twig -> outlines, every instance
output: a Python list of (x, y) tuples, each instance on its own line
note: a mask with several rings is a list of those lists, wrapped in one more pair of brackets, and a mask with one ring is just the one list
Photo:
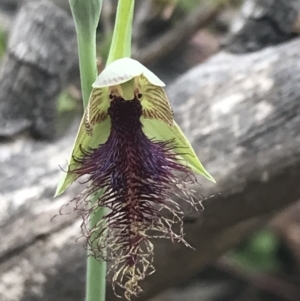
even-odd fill
[(223, 5), (216, 5), (210, 4), (206, 3), (200, 5), (181, 22), (172, 29), (161, 36), (156, 40), (142, 49), (135, 49), (133, 52), (133, 57), (138, 60), (144, 64), (155, 61), (166, 55), (175, 48), (186, 41), (191, 38), (198, 29), (207, 26), (220, 12)]
[(238, 265), (232, 260), (228, 258), (223, 258), (214, 265), (218, 268), (233, 275), (238, 278), (246, 281), (251, 283), (255, 286), (261, 290), (272, 294), (287, 301), (299, 301), (300, 297), (300, 289), (292, 284), (287, 282), (282, 279), (266, 274), (265, 274), (252, 270), (245, 269)]

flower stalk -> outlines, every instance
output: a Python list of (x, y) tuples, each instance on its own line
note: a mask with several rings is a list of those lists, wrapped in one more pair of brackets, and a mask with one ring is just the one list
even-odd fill
[(134, 6), (135, 0), (119, 0), (118, 4), (115, 24), (113, 36), (111, 45), (107, 61), (107, 65), (118, 59), (131, 56), (131, 49), (132, 29), (132, 25)]
[(96, 31), (98, 24), (100, 16), (102, 5), (103, 0), (69, 0), (70, 6), (76, 29), (78, 47), (79, 61), (81, 84), (83, 103), (84, 108), (87, 107), (92, 86), (97, 76), (96, 51)]
[[(87, 260), (86, 283), (86, 301), (105, 301), (106, 291), (106, 282), (107, 264), (105, 260), (97, 260), (88, 249)], [(101, 221), (105, 213), (105, 208), (102, 207), (92, 215), (91, 219), (89, 223), (89, 228), (93, 229), (100, 219)], [(92, 203), (95, 203), (97, 199), (102, 193), (102, 191), (99, 191), (99, 194), (94, 196), (92, 199)], [(91, 236), (91, 240), (94, 241), (94, 238), (97, 237), (97, 232)], [(94, 242), (94, 248), (96, 245)]]
[[(100, 16), (103, 0), (93, 0), (89, 1), (81, 0), (69, 0), (70, 6), (76, 29), (78, 46), (79, 62), (82, 94), (84, 110), (86, 109), (93, 84), (97, 76), (96, 51), (96, 31)], [(100, 261), (96, 260), (91, 254), (87, 254), (86, 291), (86, 301), (105, 301), (106, 289), (106, 277), (107, 265), (104, 260)], [(101, 219), (102, 219), (105, 213), (105, 209), (101, 208), (91, 216), (90, 228), (93, 228), (96, 223)]]

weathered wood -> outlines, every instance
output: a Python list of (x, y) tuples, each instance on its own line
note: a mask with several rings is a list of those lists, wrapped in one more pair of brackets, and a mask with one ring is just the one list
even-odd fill
[[(188, 249), (182, 245), (160, 240), (155, 242), (155, 265), (158, 271), (143, 283), (144, 292), (139, 300), (145, 300), (163, 290), (179, 283), (196, 272), (239, 241), (246, 234), (263, 224), (277, 212), (300, 198), (299, 178), (300, 174), (300, 93), (298, 86), (300, 74), (299, 55), (300, 38), (292, 42), (251, 54), (238, 56), (220, 53), (204, 64), (193, 69), (168, 88), (168, 93), (172, 101), (176, 117), (208, 169), (215, 177), (218, 183), (214, 185), (202, 180), (197, 192), (209, 198), (203, 202), (206, 210), (198, 214), (187, 214), (185, 222), (186, 239), (196, 250)], [(57, 217), (51, 222), (51, 217), (58, 213), (60, 207), (76, 194), (81, 188), (76, 184), (64, 195), (56, 199), (52, 198), (60, 171), (58, 164), (64, 165), (73, 142), (78, 124), (78, 119), (62, 138), (51, 143), (36, 141), (24, 134), (13, 135), (10, 140), (0, 142), (0, 301), (70, 301), (83, 300), (85, 275), (85, 252), (82, 246), (85, 242), (76, 240), (80, 235), (80, 218), (73, 214)], [(61, 65), (61, 73), (54, 72), (59, 52), (55, 50), (47, 59), (28, 64), (23, 74), (17, 80), (21, 82), (29, 77), (41, 82), (49, 77), (54, 78), (61, 88), (67, 77), (73, 59)], [(45, 93), (53, 103), (58, 92), (50, 93), (38, 84), (26, 94), (37, 100), (35, 93)], [(20, 114), (28, 111), (15, 95), (13, 102)], [(60, 36), (54, 27), (49, 34), (56, 37), (51, 43), (63, 44)], [(0, 84), (0, 96), (5, 89), (19, 90), (8, 80), (5, 86)], [(108, 300), (115, 300), (108, 283)], [(73, 45), (70, 53), (64, 48), (63, 54), (73, 54), (77, 47)], [(40, 49), (34, 48), (34, 57), (39, 57)], [(0, 114), (8, 120), (7, 116), (0, 105)], [(70, 28), (70, 39), (74, 40), (74, 29)], [(33, 100), (27, 103), (28, 107), (37, 106)], [(25, 44), (33, 42), (20, 38)], [(25, 117), (29, 123), (33, 122), (31, 117)], [(42, 43), (50, 43), (45, 37)], [(50, 50), (58, 46), (49, 45)], [(14, 54), (17, 47), (11, 48)], [(71, 21), (67, 16), (64, 21)]]
[[(204, 201), (205, 210), (199, 214), (188, 214), (185, 223), (186, 238), (196, 250), (187, 249), (183, 245), (161, 240), (155, 242), (155, 265), (158, 271), (143, 283), (144, 292), (139, 300), (144, 300), (164, 289), (180, 282), (193, 274), (236, 243), (247, 233), (270, 218), (275, 213), (299, 199), (300, 195), (299, 179), (300, 175), (300, 110), (298, 85), (300, 78), (299, 51), (300, 39), (252, 54), (238, 56), (220, 53), (204, 64), (193, 69), (167, 89), (174, 108), (176, 117), (208, 169), (216, 178), (217, 184), (213, 185), (201, 179), (201, 186), (198, 192), (208, 197), (215, 196)], [(62, 300), (66, 301), (83, 300), (85, 253), (82, 246), (85, 242), (75, 242), (80, 235), (80, 219), (73, 215), (67, 215), (50, 220), (58, 211), (60, 207), (80, 189), (77, 184), (64, 195), (56, 199), (52, 198), (58, 179), (59, 164), (63, 165), (67, 158), (76, 132), (76, 124), (64, 137), (50, 144), (30, 140), (23, 135), (0, 145), (0, 157), (1, 165), (0, 176), (1, 190), (0, 233), (1, 240), (0, 251), (0, 299), (9, 301)], [(108, 285), (108, 300), (115, 300)]]
[(46, 1), (30, 2), (23, 6), (17, 17), (8, 42), (8, 48), (0, 70), (0, 136), (9, 137), (27, 129), (37, 136), (45, 138), (53, 138), (55, 131), (56, 99), (67, 81), (72, 68), (77, 65), (77, 50), (74, 25), (70, 16), (50, 2)]
[[(20, 6), (29, 2), (38, 1), (40, 0), (0, 0), (0, 7), (4, 9), (6, 9), (17, 10), (15, 9), (22, 7)], [(49, 0), (51, 1), (57, 5), (63, 8), (67, 8), (69, 5), (68, 0)]]
[(169, 55), (171, 51), (179, 47), (186, 42), (194, 35), (196, 31), (208, 25), (218, 14), (221, 10), (222, 6), (220, 5), (214, 5), (210, 3), (201, 3), (192, 13), (187, 16), (172, 29), (159, 36), (155, 39), (149, 42), (142, 42), (144, 48), (137, 48), (134, 53), (135, 57), (144, 64), (148, 64), (154, 61), (158, 61), (160, 59)]
[(300, 30), (299, 22), (300, 18), (300, 0), (267, 0), (263, 1), (259, 0), (245, 0), (241, 9), (237, 17), (232, 24), (231, 29), (226, 42), (225, 43), (226, 49), (234, 53), (244, 53), (259, 50), (266, 47), (284, 42), (299, 34)]

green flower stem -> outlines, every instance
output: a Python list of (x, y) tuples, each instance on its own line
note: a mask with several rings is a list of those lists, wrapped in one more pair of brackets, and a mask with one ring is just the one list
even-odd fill
[[(106, 291), (106, 277), (107, 265), (105, 261), (100, 262), (88, 253), (87, 263), (87, 267), (86, 290), (86, 301), (105, 301)], [(102, 219), (105, 214), (105, 210), (106, 209), (102, 208), (95, 213), (92, 217), (90, 223), (90, 230)], [(94, 199), (97, 199), (102, 192), (100, 191)], [(92, 238), (93, 240), (93, 235)]]
[[(79, 61), (80, 72), (81, 82), (82, 95), (84, 108), (86, 108), (88, 104), (89, 98), (91, 92), (91, 88), (97, 76), (96, 53), (95, 43), (93, 42), (94, 36), (88, 37), (87, 36), (83, 37), (78, 36), (78, 40), (79, 56), (81, 58)], [(89, 70), (89, 72), (85, 72), (84, 70)]]
[(80, 72), (83, 103), (84, 109), (87, 106), (92, 87), (92, 83), (93, 84), (98, 74), (97, 70), (96, 57), (96, 31), (98, 24), (103, 0), (69, 0), (71, 10), (75, 24), (77, 36), (79, 57), (79, 62)]
[(108, 57), (107, 64), (111, 63), (115, 60), (126, 57), (131, 57), (131, 44), (132, 28), (132, 24), (134, 8), (134, 0), (119, 0), (118, 3), (116, 18), (115, 24), (112, 41)]
[(86, 282), (87, 280), (86, 287), (86, 301), (105, 301), (106, 291), (106, 262), (100, 262), (96, 260), (93, 256), (89, 256), (87, 260), (87, 275)]
[[(76, 28), (78, 45), (80, 74), (83, 102), (84, 109), (88, 104), (89, 98), (93, 84), (97, 76), (96, 53), (96, 29), (98, 25), (102, 4), (102, 0), (70, 0), (70, 5)], [(86, 301), (105, 301), (106, 285), (106, 262), (100, 262), (94, 258), (91, 254), (88, 254), (87, 261), (86, 292)], [(100, 210), (94, 214), (90, 222), (90, 229), (102, 218), (105, 213), (104, 210)]]
[[(103, 0), (69, 0), (72, 13), (75, 23), (77, 35), (79, 56), (79, 61), (81, 80), (81, 84), (84, 109), (88, 104), (92, 86), (97, 76), (96, 55), (96, 30), (98, 23)], [(131, 46), (132, 24), (134, 5), (134, 0), (119, 0), (112, 42), (107, 63), (108, 64), (117, 59), (131, 56)], [(105, 301), (106, 283), (106, 261), (100, 262), (88, 253), (87, 266), (86, 301)], [(105, 209), (97, 211), (92, 217), (90, 223), (90, 230), (102, 219), (105, 214)], [(98, 195), (93, 198), (92, 202), (98, 198), (102, 191), (100, 191)]]

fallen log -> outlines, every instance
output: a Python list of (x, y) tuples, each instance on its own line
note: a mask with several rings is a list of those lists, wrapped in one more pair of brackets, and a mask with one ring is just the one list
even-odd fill
[(279, 44), (289, 40), (298, 35), (300, 31), (300, 0), (271, 0), (267, 1), (253, 0), (245, 0), (237, 16), (232, 24), (225, 43), (227, 50), (233, 53), (243, 53), (257, 51), (266, 47)]
[[(217, 181), (216, 186), (199, 178), (201, 185), (197, 192), (205, 197), (203, 203), (205, 210), (199, 214), (187, 212), (184, 228), (187, 240), (196, 250), (189, 249), (182, 245), (163, 240), (155, 241), (155, 265), (157, 272), (146, 279), (142, 285), (144, 291), (139, 300), (145, 300), (191, 276), (241, 240), (245, 235), (266, 222), (277, 213), (298, 200), (300, 196), (300, 106), (299, 102), (300, 92), (298, 88), (300, 74), (299, 55), (300, 38), (290, 42), (246, 55), (219, 53), (204, 64), (195, 67), (167, 88), (167, 92), (171, 100), (176, 118), (207, 168)], [(74, 214), (60, 216), (51, 221), (52, 217), (58, 213), (60, 207), (81, 190), (79, 185), (75, 185), (56, 200), (53, 196), (60, 172), (59, 164), (64, 166), (72, 145), (78, 124), (77, 119), (64, 136), (52, 142), (37, 141), (22, 133), (1, 141), (0, 146), (0, 197), (1, 201), (0, 218), (0, 299), (7, 301), (45, 300), (70, 301), (83, 300), (85, 277), (85, 260), (84, 241), (75, 241), (80, 235), (80, 217)], [(107, 300), (116, 300), (108, 283)]]

